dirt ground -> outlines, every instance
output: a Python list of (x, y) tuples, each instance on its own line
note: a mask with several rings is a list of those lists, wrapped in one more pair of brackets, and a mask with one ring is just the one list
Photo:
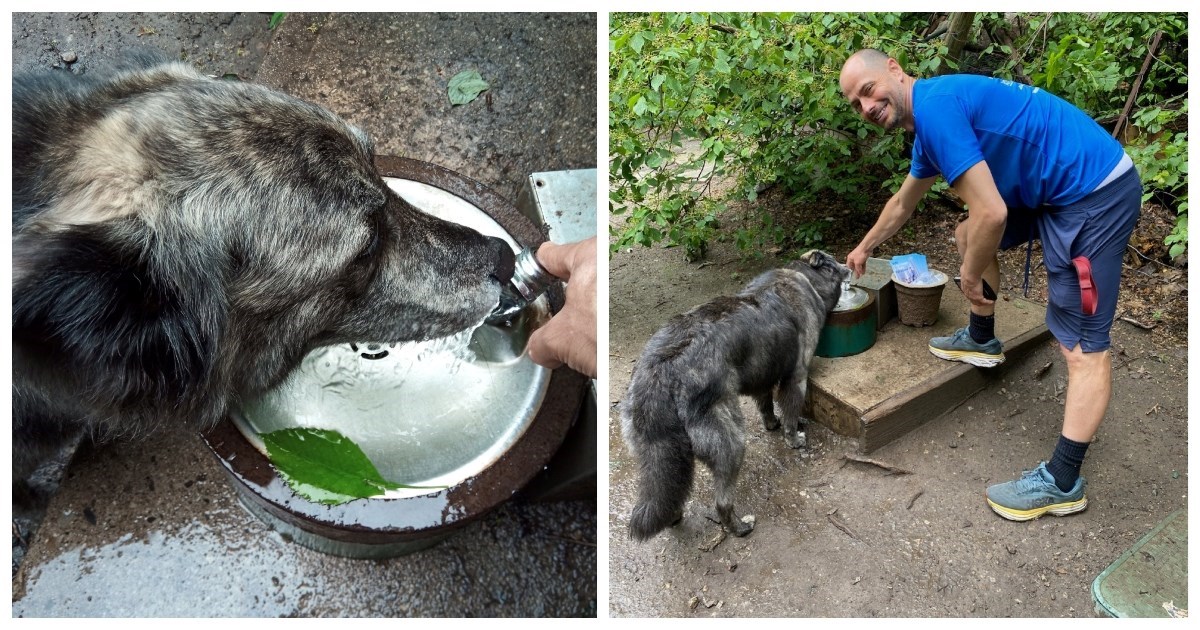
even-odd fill
[[(1187, 270), (1148, 260), (1131, 251), (1113, 338), (1114, 392), (1108, 413), (1082, 470), (1089, 483), (1089, 508), (1081, 514), (1016, 523), (995, 516), (982, 498), (986, 486), (1013, 478), (1051, 454), (1061, 426), (1067, 372), (1056, 344), (1050, 340), (1025, 358), (1002, 366), (991, 384), (953, 410), (869, 454), (874, 459), (911, 472), (905, 475), (843, 458), (859, 445), (815, 423), (809, 426), (809, 447), (794, 452), (777, 433), (765, 433), (749, 398), (743, 401), (749, 447), (738, 485), (740, 509), (757, 517), (757, 528), (746, 538), (722, 538), (719, 526), (698, 515), (712, 500), (711, 476), (701, 466), (683, 522), (641, 545), (628, 539), (627, 521), (636, 493), (635, 465), (621, 440), (617, 407), (638, 357), (649, 336), (671, 316), (720, 294), (734, 293), (757, 272), (783, 262), (771, 256), (750, 261), (726, 243), (716, 243), (702, 263), (686, 263), (681, 248), (639, 248), (617, 252), (610, 259), (610, 416), (610, 615), (617, 617), (666, 616), (695, 617), (1098, 617), (1090, 589), (1094, 578), (1172, 511), (1187, 507)], [(875, 255), (884, 257), (914, 251), (925, 253), (936, 268), (958, 268), (950, 237), (956, 218), (951, 211), (936, 208), (923, 212)], [(852, 219), (847, 212), (823, 246), (842, 260), (875, 217)], [(1004, 292), (1019, 291), (1025, 250), (1003, 254)], [(1169, 217), (1150, 207), (1133, 239), (1153, 243)], [(1030, 298), (1045, 303), (1044, 272), (1036, 268), (1041, 254), (1034, 248)], [(774, 196), (775, 212), (784, 215), (798, 210)]]

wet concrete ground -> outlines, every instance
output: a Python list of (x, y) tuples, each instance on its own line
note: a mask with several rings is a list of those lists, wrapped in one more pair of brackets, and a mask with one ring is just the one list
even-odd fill
[[(166, 429), (150, 438), (83, 449), (71, 464), (38, 529), (29, 537), (27, 554), (13, 581), (13, 616), (594, 616), (597, 612), (596, 501), (512, 502), (480, 519), (434, 548), (392, 560), (348, 560), (310, 551), (284, 539), (242, 508), (215, 460), (195, 434)], [(235, 73), (322, 104), (368, 131), (378, 152), (434, 162), (480, 182), (513, 202), (526, 177), (535, 172), (596, 167), (595, 14), (524, 15), (520, 14), (372, 16), (293, 14), (274, 32), (267, 29), (268, 14), (13, 14), (13, 71), (52, 68), (84, 73), (132, 46), (151, 46), (192, 62), (209, 75)], [(466, 106), (450, 107), (445, 82), (461, 69), (477, 68), (492, 85), (491, 95)], [(14, 540), (15, 556), (26, 547)]]

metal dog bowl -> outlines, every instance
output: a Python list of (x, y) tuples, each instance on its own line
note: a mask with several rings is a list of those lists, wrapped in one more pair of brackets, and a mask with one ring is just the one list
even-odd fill
[(815, 355), (820, 357), (833, 358), (849, 356), (863, 352), (873, 346), (876, 338), (877, 316), (874, 296), (860, 287), (848, 286), (844, 289), (833, 311), (829, 314), (821, 331)]
[[(562, 305), (562, 289), (555, 288), (530, 306), (508, 328), (485, 326), (445, 339), (413, 344), (331, 346), (311, 351), (283, 385), (234, 411), (203, 438), (218, 458), (246, 506), (287, 537), (316, 550), (349, 557), (391, 557), (429, 547), (509, 499), (546, 465), (564, 438), (582, 402), (586, 378), (570, 369), (547, 370), (531, 362), (523, 350), (529, 334)], [(334, 429), (358, 444), (386, 480), (419, 487), (391, 490), (380, 496), (333, 505), (311, 502), (291, 490), (268, 461), (260, 434), (294, 427)], [(437, 166), (406, 159), (382, 157), (376, 162), (392, 189), (421, 210), (508, 241), (514, 249), (540, 244), (542, 237), (527, 218), (484, 186)]]

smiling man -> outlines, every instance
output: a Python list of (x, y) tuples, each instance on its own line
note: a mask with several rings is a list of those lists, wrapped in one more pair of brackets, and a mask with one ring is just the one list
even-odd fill
[(941, 174), (967, 204), (968, 216), (954, 231), (961, 260), (961, 288), (970, 303), (969, 325), (946, 337), (932, 338), (928, 349), (937, 357), (989, 368), (1005, 361), (1001, 344), (994, 334), (995, 301), (984, 296), (983, 286), (999, 287), (998, 250), (1041, 239), (1048, 279), (1047, 326), (1058, 341), (1068, 368), (1068, 387), (1062, 431), (1052, 457), (1018, 479), (989, 487), (985, 495), (993, 511), (1010, 520), (1029, 520), (1046, 514), (1065, 515), (1086, 509), (1085, 480), (1080, 471), (1086, 451), (1105, 414), (1111, 394), (1110, 330), (1115, 314), (1123, 253), (1140, 213), (1141, 186), (1137, 171), (1119, 143), (1080, 109), (1039, 88), (983, 76), (953, 75), (918, 80), (906, 74), (898, 62), (878, 50), (864, 49), (849, 57), (842, 69), (839, 86), (852, 107), (867, 121), (888, 130), (899, 127), (915, 135), (910, 170), (899, 191), (888, 200), (874, 226), (847, 258), (847, 265), (860, 276), (874, 249), (897, 232), (911, 216), (920, 200)]

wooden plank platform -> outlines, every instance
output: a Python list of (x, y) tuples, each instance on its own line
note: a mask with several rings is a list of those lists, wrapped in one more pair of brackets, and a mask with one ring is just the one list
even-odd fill
[(909, 327), (893, 319), (879, 330), (875, 344), (865, 352), (849, 357), (815, 359), (810, 373), (809, 394), (810, 417), (841, 434), (860, 439), (860, 451), (870, 452), (957, 406), (1016, 364), (1030, 351), (1052, 338), (1045, 324), (1045, 310), (1043, 306), (1019, 297), (1001, 295), (996, 311), (996, 335), (1003, 342), (1006, 362), (1000, 366), (987, 369), (939, 359), (928, 352), (928, 342), (931, 337), (949, 335), (968, 322), (968, 303), (953, 283), (948, 283), (943, 293), (937, 323), (927, 327)]

